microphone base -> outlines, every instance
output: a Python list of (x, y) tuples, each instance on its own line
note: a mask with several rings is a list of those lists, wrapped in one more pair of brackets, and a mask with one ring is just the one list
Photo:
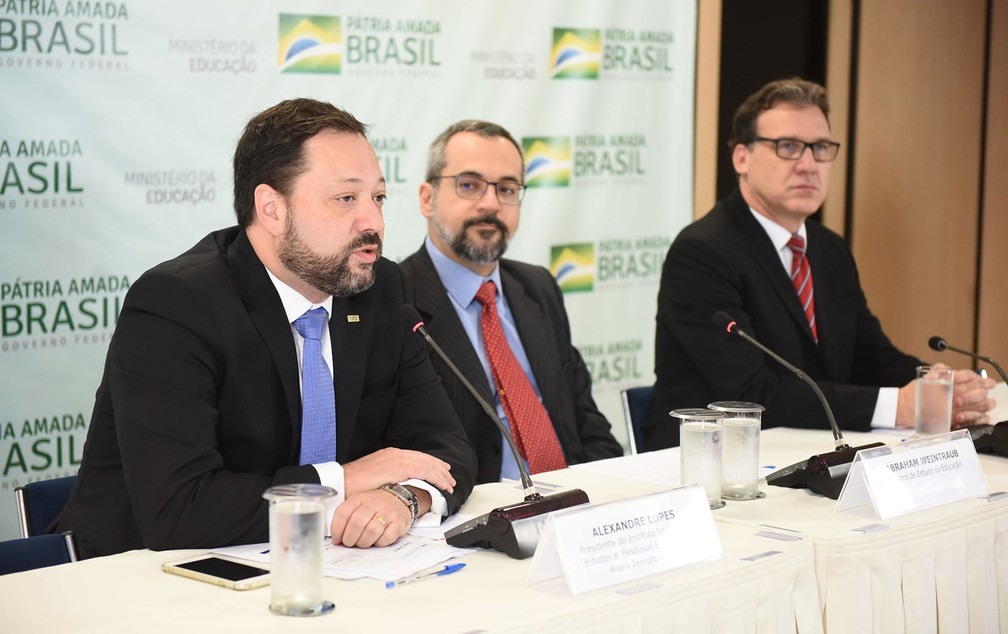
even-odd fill
[(993, 425), (985, 425), (972, 427), (968, 428), (973, 441), (975, 448), (978, 453), (987, 453), (1004, 457), (1008, 457), (1008, 421), (1004, 421)]
[(469, 521), (446, 532), (446, 542), (452, 546), (485, 548), (502, 552), (515, 559), (524, 559), (533, 556), (548, 513), (589, 503), (589, 498), (583, 490), (574, 489), (497, 508), (482, 516)]
[(878, 442), (858, 447), (845, 446), (829, 453), (814, 455), (808, 459), (792, 465), (768, 475), (766, 479), (768, 485), (792, 488), (807, 488), (813, 492), (834, 500), (838, 499), (855, 456), (859, 450), (883, 446), (885, 443)]

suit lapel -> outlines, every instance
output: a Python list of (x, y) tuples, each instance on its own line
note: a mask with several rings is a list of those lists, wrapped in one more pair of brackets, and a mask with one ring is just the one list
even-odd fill
[(256, 255), (244, 231), (239, 231), (238, 236), (228, 249), (228, 263), (237, 287), (248, 312), (249, 318), (258, 332), (275, 365), (283, 388), (292, 430), (292, 445), (290, 449), (296, 459), (300, 444), (301, 400), (296, 350), (293, 341), (293, 336), (278, 294), (263, 265)]
[(503, 290), (527, 357), (544, 403), (548, 400), (548, 395), (555, 393), (553, 381), (556, 373), (555, 364), (551, 363), (550, 353), (556, 349), (551, 340), (557, 335), (549, 327), (550, 321), (543, 314), (541, 307), (529, 296), (523, 283), (508, 270), (502, 261), (501, 266), (501, 275)]
[(839, 344), (837, 337), (838, 330), (830, 320), (832, 316), (841, 314), (836, 307), (834, 293), (830, 290), (836, 286), (831, 280), (830, 259), (824, 252), (822, 241), (818, 240), (819, 232), (811, 230), (806, 222), (808, 238), (807, 254), (812, 274), (815, 311), (819, 340), (818, 349), (828, 377), (840, 377), (839, 361), (841, 356), (836, 354)]
[(494, 398), (483, 367), (460, 321), (456, 312), (425, 248), (421, 247), (417, 254), (419, 258), (419, 265), (411, 282), (415, 290), (415, 306), (425, 322), (426, 328), (433, 338), (485, 399), (492, 403)]
[(336, 403), (337, 447), (337, 461), (341, 462), (348, 458), (363, 389), (363, 369), (366, 364), (367, 343), (370, 339), (373, 326), (371, 306), (356, 296), (351, 298), (333, 298), (332, 311), (329, 324), (330, 337), (332, 342), (334, 386)]
[[(812, 334), (799, 298), (788, 274), (782, 265), (780, 257), (766, 232), (752, 214), (741, 195), (736, 192), (738, 199), (732, 209), (737, 222), (750, 240), (749, 251), (798, 328), (802, 330), (811, 342)], [(816, 282), (814, 263), (810, 262), (813, 267), (813, 292), (817, 294), (819, 286)]]

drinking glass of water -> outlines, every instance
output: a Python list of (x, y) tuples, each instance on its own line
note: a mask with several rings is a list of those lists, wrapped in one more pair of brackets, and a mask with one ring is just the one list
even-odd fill
[(721, 422), (726, 414), (704, 408), (686, 408), (671, 411), (670, 416), (679, 419), (680, 429), (680, 455), (681, 481), (683, 485), (699, 485), (703, 487), (711, 510), (721, 508), (725, 504), (721, 498), (722, 458), (721, 444), (722, 428)]
[(269, 501), (269, 521), (271, 596), (270, 610), (279, 614), (299, 616), (311, 616), (329, 613), (335, 604), (322, 598), (324, 524), (326, 501), (337, 494), (332, 488), (316, 484), (303, 483), (274, 486), (268, 489), (262, 496)]
[(759, 471), (759, 441), (761, 425), (761, 415), (765, 408), (761, 404), (739, 401), (717, 401), (708, 405), (709, 409), (724, 413), (726, 418), (721, 419), (722, 431), (722, 476), (721, 493), (722, 497), (731, 500), (750, 500), (765, 496), (758, 491)]
[(953, 369), (941, 364), (918, 366), (915, 387), (915, 431), (918, 436), (932, 435), (950, 432), (953, 395)]

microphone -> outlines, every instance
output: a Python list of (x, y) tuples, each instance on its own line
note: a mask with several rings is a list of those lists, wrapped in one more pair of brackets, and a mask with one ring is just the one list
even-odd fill
[[(976, 450), (1001, 456), (1008, 457), (1008, 421), (1003, 421), (992, 425), (977, 425), (968, 427)], [(1008, 377), (1002, 368), (991, 358), (980, 355), (967, 350), (950, 346), (944, 338), (938, 336), (934, 336), (929, 339), (928, 344), (931, 349), (940, 352), (948, 349), (987, 363), (995, 368), (1003, 380), (1008, 384)]]
[(881, 446), (885, 443), (878, 442), (858, 447), (851, 447), (844, 442), (841, 430), (825, 397), (818, 385), (803, 371), (776, 354), (753, 337), (739, 328), (736, 321), (723, 311), (717, 311), (712, 316), (713, 323), (727, 332), (739, 336), (762, 351), (786, 368), (811, 387), (819, 399), (826, 413), (833, 432), (835, 443), (835, 450), (828, 453), (813, 455), (808, 459), (779, 470), (767, 476), (766, 480), (768, 485), (781, 486), (792, 488), (806, 488), (832, 499), (838, 499), (850, 468), (850, 464), (859, 450)]
[(420, 334), (479, 404), (503, 435), (516, 461), (524, 491), (524, 501), (495, 509), (484, 515), (459, 525), (445, 533), (447, 543), (457, 547), (478, 547), (496, 550), (516, 559), (526, 559), (534, 554), (547, 514), (562, 509), (589, 503), (588, 495), (580, 488), (543, 496), (536, 491), (529, 473), (510, 432), (497, 415), (495, 410), (477, 391), (425, 329), (423, 320), (411, 305), (404, 305), (403, 309), (409, 320), (415, 322), (412, 331)]
[(929, 339), (928, 344), (931, 349), (940, 352), (948, 349), (971, 357), (989, 364), (995, 368), (1003, 380), (1008, 384), (1008, 377), (1003, 369), (992, 359), (972, 352), (967, 350), (950, 346), (944, 338), (938, 336), (934, 336)]

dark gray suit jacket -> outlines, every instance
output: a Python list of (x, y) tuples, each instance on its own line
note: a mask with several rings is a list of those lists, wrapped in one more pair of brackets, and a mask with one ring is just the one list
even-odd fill
[[(541, 393), (543, 403), (552, 421), (568, 465), (623, 455), (622, 447), (612, 436), (609, 423), (599, 411), (591, 395), (591, 377), (577, 349), (572, 345), (570, 329), (561, 292), (552, 275), (544, 268), (511, 260), (500, 260), (502, 287)], [(493, 405), (495, 398), (478, 357), (455, 311), (425, 248), (419, 249), (400, 264), (408, 283), (407, 302), (411, 297), (430, 334), (484, 398)], [(494, 482), (500, 478), (503, 443), (500, 433), (484, 411), (450, 370), (435, 354), (432, 361), (476, 451), (478, 460), (477, 483)]]
[(678, 429), (667, 412), (680, 407), (704, 407), (714, 400), (743, 400), (764, 404), (763, 427), (784, 426), (829, 428), (828, 420), (815, 393), (795, 376), (742, 339), (712, 325), (712, 313), (722, 310), (737, 320), (739, 327), (806, 373), (821, 386), (842, 429), (868, 430), (880, 387), (900, 387), (913, 379), (919, 360), (895, 349), (867, 305), (852, 255), (841, 238), (815, 221), (807, 222), (807, 251), (813, 278), (816, 321), (820, 344), (816, 345), (794, 289), (773, 245), (737, 190), (703, 218), (683, 229), (671, 246), (664, 265), (658, 299), (654, 405), (646, 436), (648, 450), (678, 445)]
[[(299, 466), (301, 405), (297, 356), (292, 332), (276, 290), (242, 230), (234, 227), (210, 234), (184, 254), (145, 273), (130, 287), (110, 346), (85, 445), (77, 485), (57, 526), (58, 531), (73, 530), (84, 556), (104, 555), (131, 549), (203, 548), (268, 541), (267, 505), (261, 494), (273, 484), (320, 481), (313, 466)], [(455, 512), (473, 489), (475, 455), (428, 359), (424, 342), (411, 332), (401, 276), (395, 263), (380, 259), (373, 287), (350, 298), (334, 298), (329, 326), (333, 350), (338, 462), (346, 463), (387, 446), (427, 452), (450, 463), (456, 483), (454, 493), (445, 493), (450, 512)]]

